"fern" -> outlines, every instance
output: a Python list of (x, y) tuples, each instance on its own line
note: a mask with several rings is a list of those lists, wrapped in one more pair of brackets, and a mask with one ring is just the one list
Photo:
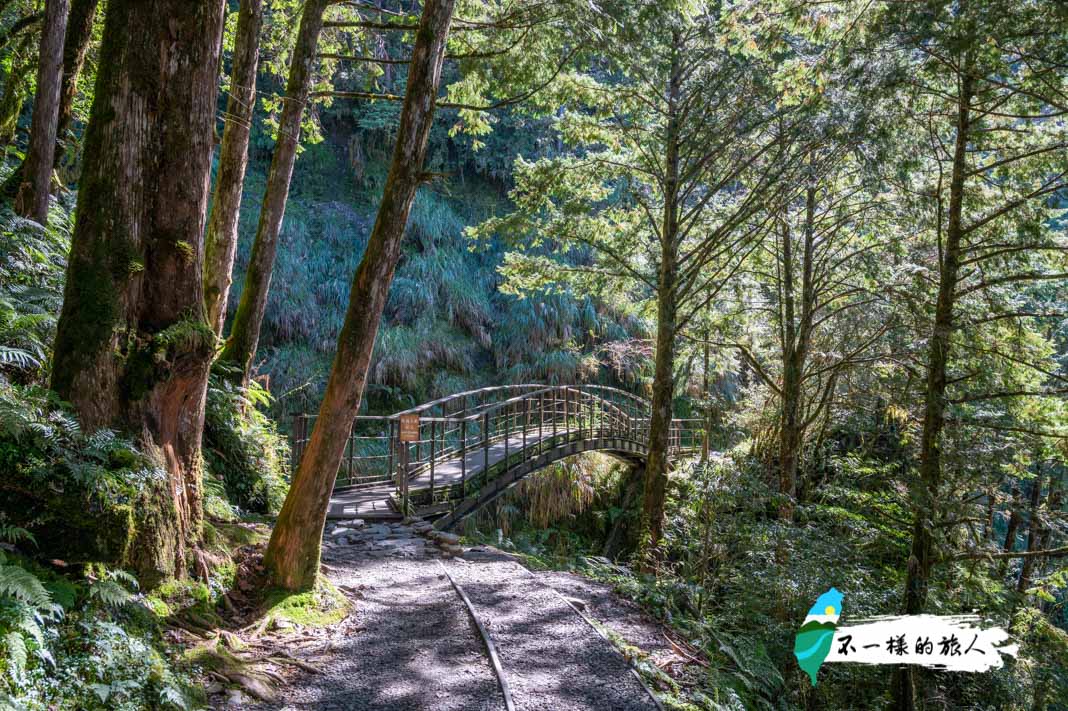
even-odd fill
[(21, 541), (28, 541), (36, 545), (36, 540), (30, 532), (23, 528), (11, 525), (0, 524), (0, 541), (15, 544)]
[(4, 365), (8, 365), (23, 369), (36, 368), (41, 365), (41, 361), (23, 349), (0, 345), (0, 364)]
[(11, 597), (35, 608), (48, 608), (51, 603), (51, 596), (37, 577), (22, 567), (15, 565), (0, 565), (0, 596), (6, 596)]
[(7, 658), (13, 668), (20, 671), (26, 668), (28, 660), (28, 649), (24, 639), (21, 634), (15, 631), (11, 631), (4, 635), (3, 640), (7, 653)]
[(117, 609), (122, 607), (131, 601), (133, 595), (120, 583), (125, 583), (137, 590), (138, 583), (135, 577), (125, 571), (119, 570), (106, 570), (102, 579), (92, 583), (89, 588), (90, 598), (95, 600), (107, 607)]

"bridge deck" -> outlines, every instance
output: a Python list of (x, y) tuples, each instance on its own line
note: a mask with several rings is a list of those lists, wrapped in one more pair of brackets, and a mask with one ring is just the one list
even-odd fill
[[(331, 519), (356, 518), (378, 519), (385, 518), (396, 519), (401, 517), (389, 504), (388, 499), (395, 490), (394, 484), (385, 484), (371, 488), (335, 491), (331, 498), (327, 517)], [(447, 486), (461, 482), (462, 474), (460, 457), (456, 454), (451, 458), (435, 462), (434, 487)], [(466, 473), (468, 480), (480, 473), (485, 465), (485, 451), (482, 447), (467, 451)], [(489, 445), (489, 466), (505, 458), (505, 441), (503, 437)], [(508, 454), (514, 454), (524, 449), (524, 435), (520, 430), (508, 438)], [(430, 488), (430, 471), (426, 471), (410, 480), (409, 490)], [(536, 428), (526, 432), (526, 447), (553, 438), (552, 432), (543, 432), (540, 439)]]

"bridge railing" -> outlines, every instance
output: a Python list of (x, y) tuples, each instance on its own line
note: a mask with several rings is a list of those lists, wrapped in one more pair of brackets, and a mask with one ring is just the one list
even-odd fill
[[(591, 385), (571, 386), (517, 385), (485, 388), (451, 395), (390, 416), (357, 416), (337, 474), (336, 488), (394, 485), (405, 491), (410, 480), (428, 476), (431, 500), (435, 498), (437, 468), (446, 462), (460, 462), (460, 494), (466, 493), (470, 468), (488, 477), (496, 455), (507, 469), (519, 456), (522, 461), (571, 440), (612, 438), (626, 440), (645, 447), (650, 435), (650, 402), (633, 394), (607, 386)], [(674, 452), (698, 450), (706, 436), (702, 421), (676, 419), (669, 432), (669, 449)], [(316, 416), (298, 415), (293, 426), (294, 469), (303, 453)], [(414, 441), (399, 442), (400, 415), (419, 415), (418, 435)], [(491, 456), (491, 449), (503, 444), (503, 451)]]

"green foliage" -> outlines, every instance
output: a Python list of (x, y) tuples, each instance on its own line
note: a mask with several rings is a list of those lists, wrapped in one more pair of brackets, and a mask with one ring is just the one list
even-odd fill
[[(189, 681), (173, 668), (162, 652), (154, 624), (132, 610), (134, 599), (128, 588), (136, 589), (138, 581), (126, 572), (97, 565), (89, 566), (84, 580), (69, 579), (37, 566), (21, 555), (0, 549), (0, 709), (34, 711), (57, 708), (94, 710), (127, 709), (192, 709)], [(0, 543), (33, 542), (30, 532), (5, 524), (0, 532)]]
[(51, 210), (49, 226), (44, 228), (34, 222), (18, 217), (6, 208), (0, 209), (0, 374), (8, 374), (24, 382), (40, 377), (50, 358), (57, 318), (62, 301), (64, 275), (72, 225), (70, 213), (62, 204)]
[(289, 450), (288, 441), (278, 433), (275, 423), (262, 412), (270, 403), (270, 394), (253, 380), (246, 389), (234, 386), (226, 378), (214, 373), (210, 377), (207, 398), (203, 447), (207, 467), (206, 478), (222, 484), (226, 501), (244, 511), (263, 514), (276, 512), (280, 507), (288, 487)]
[[(504, 255), (497, 245), (474, 252), (463, 235), (465, 227), (501, 207), (497, 189), (477, 178), (445, 190), (423, 189), (413, 205), (405, 246), (390, 292), (372, 362), (366, 399), (373, 410), (389, 411), (457, 391), (490, 383), (544, 381), (604, 380), (615, 382), (617, 372), (600, 353), (605, 346), (645, 333), (646, 323), (628, 312), (626, 305), (607, 305), (588, 297), (556, 294), (539, 301), (499, 292), (495, 270)], [(277, 416), (296, 410), (312, 410), (324, 385), (347, 303), (350, 280), (362, 256), (377, 204), (376, 186), (353, 184), (351, 175), (332, 163), (322, 163), (305, 152), (298, 161), (260, 339), (261, 370), (270, 374), (270, 388), (275, 397), (272, 413)], [(232, 308), (242, 287), (263, 177), (253, 163), (246, 192), (251, 198), (243, 208)], [(642, 383), (643, 370), (628, 370), (622, 379), (632, 387)], [(364, 165), (365, 177), (380, 170), (383, 156)], [(356, 209), (337, 198), (350, 191), (355, 195)], [(339, 149), (328, 141), (314, 151)]]
[(125, 440), (105, 429), (86, 435), (72, 415), (62, 408), (52, 393), (35, 387), (11, 385), (0, 380), (0, 467), (5, 473), (0, 485), (5, 501), (4, 510), (12, 524), (31, 530), (42, 552), (70, 561), (105, 561), (115, 563), (125, 561), (136, 533), (141, 504), (151, 488), (166, 478), (162, 469)]

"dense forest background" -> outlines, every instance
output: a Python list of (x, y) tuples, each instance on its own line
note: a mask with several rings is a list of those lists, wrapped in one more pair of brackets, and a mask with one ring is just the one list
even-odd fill
[[(175, 644), (169, 630), (223, 628), (253, 569), (269, 571), (251, 604), (267, 617), (304, 605), (328, 622), (334, 591), (316, 575), (323, 508), (354, 413), (387, 414), (467, 388), (514, 383), (602, 383), (650, 399), (665, 442), (642, 471), (590, 454), (541, 471), (466, 522), (465, 535), (524, 554), (533, 565), (580, 570), (610, 583), (676, 630), (703, 662), (678, 673), (642, 667), (671, 709), (799, 708), (1068, 708), (1068, 506), (1068, 314), (1068, 15), (1060, 2), (853, 3), (545, 2), (348, 2), (265, 0), (132, 3), (119, 0), (0, 0), (0, 182), (0, 706), (15, 708), (197, 708), (204, 674), (218, 660)], [(793, 636), (811, 601), (832, 585), (845, 593), (848, 616), (981, 611), (1021, 643), (1019, 658), (988, 674), (935, 674), (835, 664), (813, 689), (793, 658)], [(137, 71), (152, 55), (116, 28), (156, 26), (167, 13), (196, 73), (159, 87)], [(125, 85), (161, 99), (155, 135), (129, 149), (102, 127), (121, 118)], [(703, 418), (709, 451), (669, 467), (664, 426), (673, 417)], [(323, 423), (302, 463), (288, 445), (294, 415), (317, 414)], [(221, 216), (232, 208), (236, 224), (233, 265), (226, 263)], [(247, 129), (247, 169), (232, 177), (243, 150), (231, 127)], [(135, 163), (142, 181), (113, 179)], [(54, 105), (55, 126), (37, 108)]]

